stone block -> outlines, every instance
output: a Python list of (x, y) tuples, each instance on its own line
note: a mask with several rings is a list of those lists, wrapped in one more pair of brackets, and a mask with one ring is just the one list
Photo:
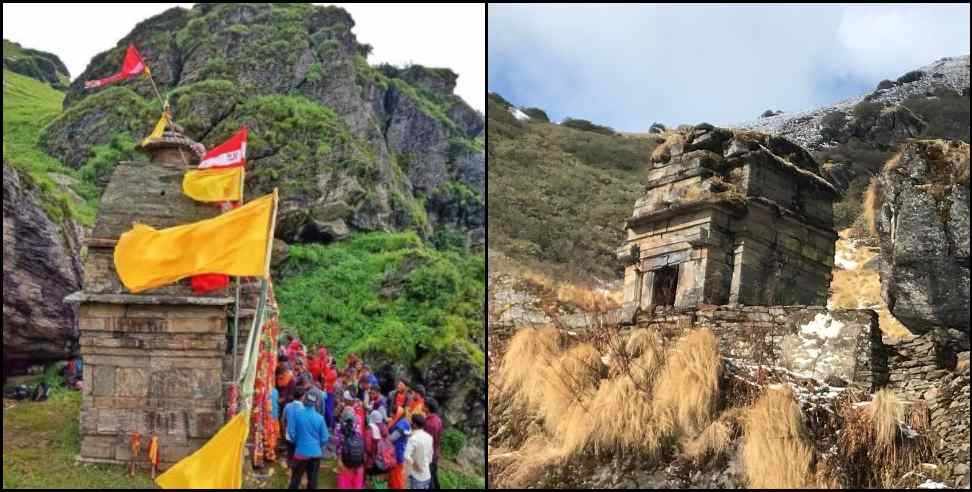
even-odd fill
[(112, 366), (95, 366), (93, 370), (92, 391), (92, 395), (97, 396), (109, 396), (114, 394), (115, 390), (115, 374), (116, 368)]
[(198, 438), (208, 438), (215, 434), (223, 424), (222, 412), (218, 411), (197, 411), (189, 413), (188, 430), (189, 437)]
[(114, 459), (115, 437), (97, 436), (88, 436), (86, 435), (81, 437), (81, 448), (80, 452), (81, 456), (88, 458), (103, 459)]
[(146, 397), (148, 394), (148, 370), (143, 368), (118, 368), (116, 374), (116, 395), (124, 397)]

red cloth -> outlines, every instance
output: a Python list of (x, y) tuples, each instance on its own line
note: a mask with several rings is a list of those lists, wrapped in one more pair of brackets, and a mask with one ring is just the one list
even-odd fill
[(329, 393), (334, 393), (337, 376), (336, 372), (329, 364), (324, 371), (325, 391)]
[(229, 285), (229, 276), (224, 274), (202, 274), (191, 277), (191, 283), (192, 289), (195, 294), (201, 294), (225, 288)]
[(85, 82), (85, 89), (96, 88), (139, 75), (148, 70), (147, 66), (144, 62), (140, 54), (133, 44), (129, 43), (127, 49), (122, 68), (116, 73), (106, 78), (88, 81)]

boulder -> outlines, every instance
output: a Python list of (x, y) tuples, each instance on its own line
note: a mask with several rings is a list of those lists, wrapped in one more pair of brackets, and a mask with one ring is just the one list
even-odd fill
[(956, 328), (969, 333), (969, 145), (959, 141), (923, 140), (906, 144), (898, 156), (890, 161), (877, 181), (882, 198), (875, 222), (880, 241), (882, 295), (892, 314), (914, 333), (924, 333), (938, 326)]
[(81, 229), (69, 220), (58, 223), (49, 218), (43, 207), (42, 191), (29, 176), (13, 168), (3, 161), (3, 358), (4, 374), (18, 371), (30, 365), (66, 359), (78, 354), (78, 330), (76, 306), (63, 302), (64, 297), (81, 289), (83, 271), (79, 257), (81, 246)]

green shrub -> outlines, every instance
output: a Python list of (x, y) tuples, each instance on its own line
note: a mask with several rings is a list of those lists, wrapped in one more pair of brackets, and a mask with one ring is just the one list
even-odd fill
[(97, 145), (91, 148), (92, 156), (80, 167), (80, 174), (85, 181), (102, 190), (107, 185), (115, 165), (122, 160), (127, 160), (137, 156), (134, 140), (126, 131), (113, 136), (109, 144)]
[(444, 489), (478, 489), (483, 490), (486, 488), (484, 479), (480, 477), (469, 475), (456, 471), (440, 468), (439, 475), (440, 486)]
[(442, 435), (441, 447), (444, 457), (448, 459), (455, 459), (458, 454), (465, 445), (467, 438), (464, 433), (455, 429), (451, 428), (445, 430)]
[(284, 325), (292, 327), (308, 345), (323, 343), (339, 358), (351, 352), (360, 353), (369, 352), (391, 356), (405, 365), (414, 361), (419, 347), (429, 350), (449, 350), (468, 355), (473, 362), (481, 365), (483, 357), (477, 346), (470, 347), (470, 341), (482, 339), (483, 325), (482, 311), (485, 288), (485, 260), (483, 255), (468, 255), (450, 251), (439, 251), (426, 246), (414, 232), (360, 234), (331, 245), (293, 245), (277, 277), (276, 291)]
[(608, 127), (594, 124), (588, 120), (580, 119), (567, 118), (560, 124), (564, 126), (584, 131), (588, 131), (608, 135), (615, 135), (614, 130)]
[(535, 120), (546, 122), (551, 122), (546, 112), (539, 108), (530, 107), (528, 108), (524, 108), (523, 112)]
[(970, 143), (970, 98), (968, 94), (962, 95), (950, 93), (941, 93), (936, 97), (931, 98), (921, 97), (912, 97), (901, 103), (928, 123), (922, 134), (922, 136), (937, 138), (958, 139)]

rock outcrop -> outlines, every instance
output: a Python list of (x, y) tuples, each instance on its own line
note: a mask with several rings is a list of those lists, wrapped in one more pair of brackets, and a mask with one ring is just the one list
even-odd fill
[(879, 179), (879, 191), (883, 198), (876, 220), (882, 255), (881, 269), (882, 295), (892, 313), (914, 333), (924, 333), (936, 327), (952, 327), (969, 333), (969, 145), (958, 141), (923, 140), (906, 144), (898, 156), (890, 161)]
[(22, 174), (4, 161), (3, 166), (3, 359), (4, 375), (10, 370), (19, 370), (27, 365), (65, 359), (77, 354), (78, 325), (76, 307), (63, 303), (64, 297), (80, 288), (83, 274), (80, 259), (80, 229), (70, 221), (60, 224), (53, 222), (42, 207), (39, 194), (43, 193), (27, 174)]
[[(281, 196), (278, 237), (291, 242), (339, 240), (354, 231), (414, 229), (427, 236), (442, 224), (460, 228), (472, 238), (481, 238), (485, 222), (483, 116), (453, 93), (457, 74), (445, 68), (370, 66), (365, 59), (372, 48), (355, 40), (351, 15), (341, 8), (290, 4), (200, 4), (189, 10), (176, 7), (144, 21), (110, 50), (98, 54), (65, 93), (64, 113), (49, 126), (42, 142), (49, 152), (75, 168), (93, 155), (93, 146), (107, 143), (114, 133), (125, 132), (136, 138), (147, 133), (157, 117), (157, 101), (150, 82), (141, 79), (99, 91), (84, 91), (82, 82), (113, 73), (128, 43), (135, 43), (150, 66), (160, 90), (171, 99), (175, 120), (184, 126), (188, 135), (212, 147), (245, 123), (252, 131), (248, 156), (254, 167), (247, 177), (247, 194), (257, 196), (278, 186)], [(452, 192), (462, 186), (473, 196), (456, 212)]]
[(64, 64), (57, 55), (50, 53), (23, 47), (17, 43), (3, 39), (3, 68), (48, 83), (53, 87), (59, 89), (66, 88), (69, 78), (69, 72)]

